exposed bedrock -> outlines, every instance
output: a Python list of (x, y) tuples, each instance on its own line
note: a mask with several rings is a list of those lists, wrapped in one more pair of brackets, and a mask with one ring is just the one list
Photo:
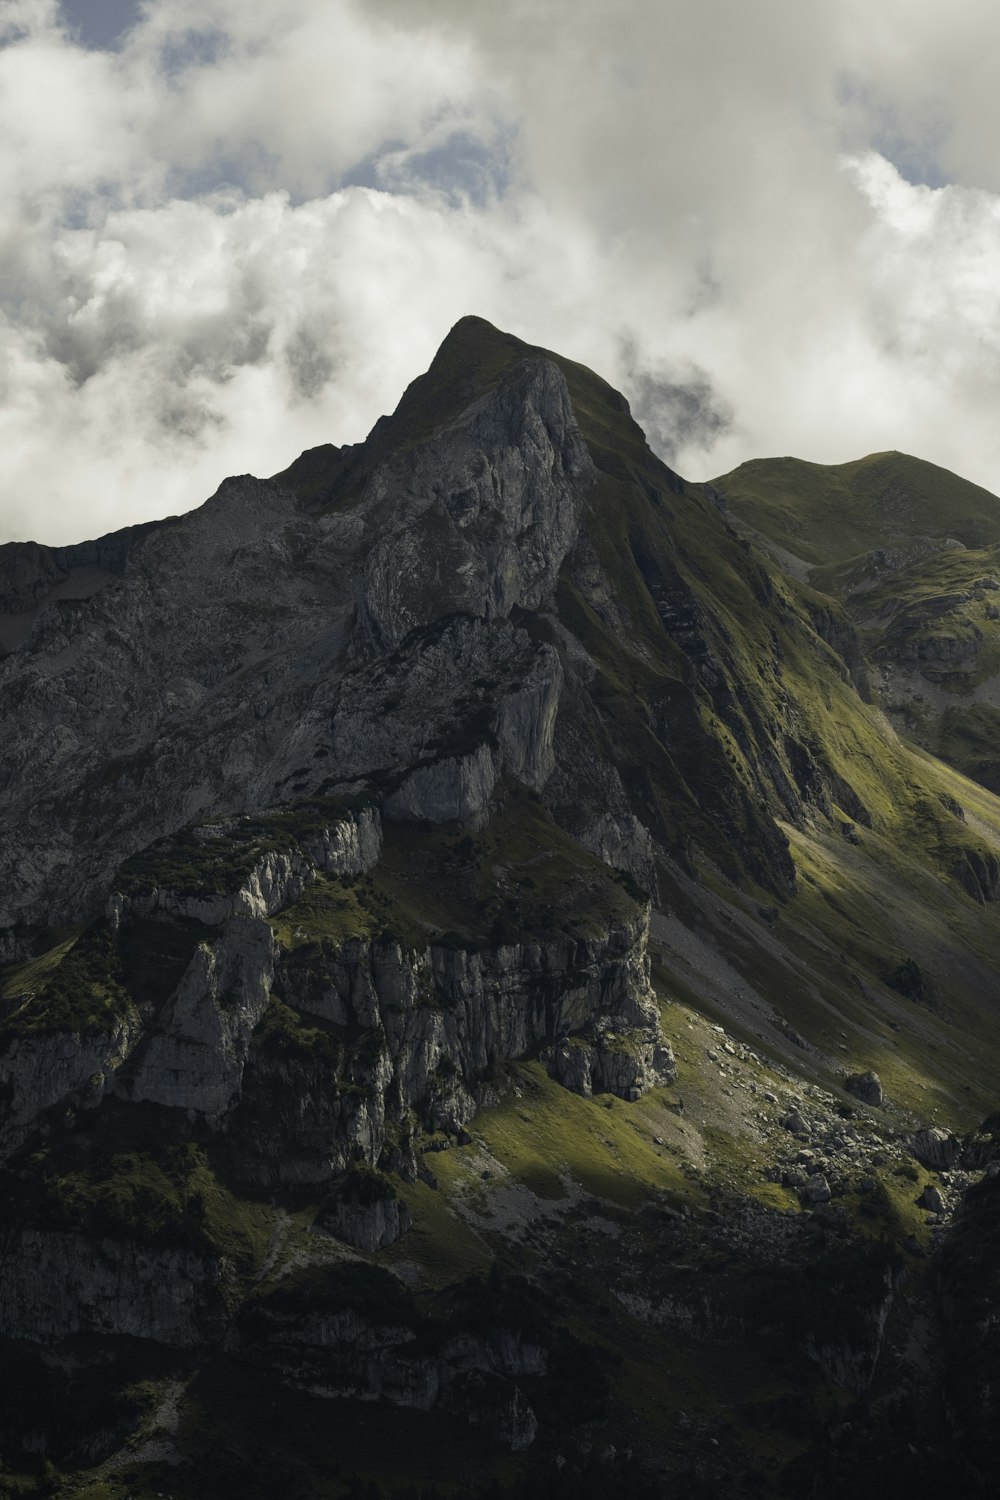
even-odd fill
[(553, 741), (564, 677), (558, 652), (551, 644), (532, 641), (527, 632), (508, 621), (489, 622), (467, 614), (451, 615), (413, 632), (396, 651), (355, 669), (330, 686), (302, 716), (253, 787), (252, 796), (262, 804), (333, 789), (367, 786), (386, 798), (386, 815), (435, 821), (476, 820), (482, 816), (499, 775), (508, 774), (537, 790), (545, 785), (554, 767)]
[(250, 1053), (241, 1101), (227, 1127), (239, 1145), (240, 1170), (263, 1183), (323, 1181), (358, 1158), (412, 1173), (412, 1128), (459, 1130), (490, 1095), (502, 1064), (577, 1033), (585, 1033), (591, 1054), (590, 1086), (632, 1098), (673, 1076), (670, 1048), (662, 1039), (648, 977), (645, 918), (596, 938), (502, 945), (474, 951), (437, 945), (412, 951), (391, 940), (352, 940), (340, 947), (307, 948), (282, 957), (275, 972), (275, 989), (301, 1016), (314, 1017), (325, 1027), (309, 1048), (263, 1040)]
[(194, 1347), (220, 1337), (224, 1322), (219, 1292), (220, 1267), (214, 1258), (179, 1249), (152, 1247), (122, 1239), (95, 1240), (87, 1235), (28, 1228), (5, 1238), (0, 1262), (0, 1337), (52, 1344), (68, 1338), (90, 1335), (145, 1339), (173, 1347)]
[[(384, 657), (414, 631), (459, 613), (502, 624), (513, 608), (547, 606), (595, 474), (561, 374), (554, 362), (536, 357), (520, 362), (449, 425), (375, 465), (353, 504), (316, 515), (281, 485), (244, 476), (228, 480), (199, 511), (147, 529), (124, 544), (88, 544), (101, 573), (88, 597), (61, 598), (51, 592), (66, 562), (48, 549), (21, 548), (0, 572), (6, 610), (23, 635), (0, 661), (0, 706), (21, 728), (0, 750), (0, 807), (9, 835), (0, 851), (0, 928), (91, 915), (103, 904), (114, 870), (131, 852), (206, 815), (254, 811), (325, 779), (409, 769), (428, 756), (425, 741), (458, 738), (460, 755), (488, 736), (502, 766), (535, 786), (549, 773), (554, 664), (525, 661), (526, 637), (512, 644), (509, 625), (479, 692), (488, 702), (479, 739), (466, 733), (469, 703), (448, 715), (477, 674), (461, 650), (452, 665), (450, 698), (425, 651), (405, 651), (401, 671), (425, 691), (416, 720), (392, 715), (380, 726), (353, 713), (350, 670)], [(355, 682), (366, 699), (370, 680)]]
[(275, 947), (273, 934), (268, 922), (255, 918), (233, 917), (215, 942), (199, 944), (178, 988), (125, 1067), (114, 1077), (113, 1091), (134, 1102), (145, 1102), (194, 1111), (217, 1123), (238, 1094), (251, 1036), (267, 1004), (273, 977)]
[(552, 595), (561, 563), (577, 534), (581, 502), (595, 479), (594, 466), (578, 428), (563, 374), (552, 360), (531, 358), (514, 365), (498, 388), (485, 394), (454, 423), (412, 452), (375, 470), (362, 501), (371, 518), (390, 517), (356, 581), (359, 618), (364, 632), (380, 645), (394, 647), (415, 627), (455, 611), (503, 619), (516, 605), (536, 610)]

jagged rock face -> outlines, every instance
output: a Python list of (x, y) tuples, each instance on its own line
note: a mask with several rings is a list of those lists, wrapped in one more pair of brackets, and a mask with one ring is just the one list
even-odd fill
[[(85, 599), (56, 600), (37, 615), (23, 644), (0, 663), (0, 699), (22, 731), (2, 747), (0, 810), (10, 834), (0, 854), (0, 873), (9, 896), (0, 927), (90, 912), (103, 901), (113, 868), (131, 851), (205, 814), (246, 811), (301, 791), (293, 771), (302, 766), (303, 722), (310, 713), (327, 746), (321, 778), (332, 783), (443, 758), (426, 752), (427, 741), (447, 736), (449, 711), (470, 682), (462, 654), (417, 643), (397, 674), (413, 678), (418, 711), (358, 722), (353, 709), (368, 696), (369, 678), (342, 678), (351, 663), (382, 656), (414, 630), (455, 613), (501, 621), (516, 607), (539, 609), (549, 600), (594, 473), (557, 366), (529, 358), (432, 441), (377, 466), (348, 509), (315, 516), (286, 488), (247, 477), (229, 480), (199, 512), (148, 529), (128, 550), (123, 573)], [(551, 732), (560, 679), (551, 651), (525, 660), (526, 640), (508, 629), (480, 649), (483, 671), (504, 687), (479, 717), (496, 744), (494, 762), (536, 784), (551, 770)], [(462, 815), (464, 771), (445, 770), (398, 793), (402, 815)], [(46, 591), (50, 559), (30, 549), (7, 558), (10, 609)], [(472, 770), (471, 802), (481, 805), (493, 773), (482, 754)], [(305, 756), (317, 751), (316, 736), (305, 735)]]
[[(580, 851), (582, 892), (605, 884), (623, 913), (590, 937), (503, 941), (500, 937), (405, 943), (389, 935), (310, 938), (296, 921), (311, 921), (306, 895), (316, 889), (332, 914), (382, 861), (382, 821), (372, 806), (336, 813), (320, 802), (306, 811), (210, 824), (125, 863), (109, 905), (110, 925), (78, 965), (78, 979), (63, 990), (48, 1031), (44, 1019), (52, 998), (27, 996), (10, 1019), (0, 1059), (7, 1098), (0, 1140), (7, 1156), (59, 1105), (95, 1112), (106, 1099), (181, 1114), (224, 1139), (237, 1178), (263, 1187), (325, 1185), (356, 1160), (414, 1173), (413, 1128), (458, 1130), (470, 1119), (506, 1063), (572, 1033), (586, 1033), (593, 1056), (587, 1086), (633, 1098), (672, 1075), (649, 982), (648, 912)], [(535, 816), (532, 853), (542, 866), (570, 846), (545, 817)], [(110, 1027), (93, 1020), (109, 1002), (118, 1018)], [(286, 1021), (266, 1024), (273, 994)], [(301, 909), (301, 920), (285, 917), (280, 944), (274, 919)]]
[(146, 1339), (172, 1347), (196, 1347), (220, 1335), (224, 1312), (218, 1295), (219, 1267), (213, 1259), (181, 1250), (157, 1249), (129, 1241), (105, 1239), (97, 1243), (83, 1235), (41, 1230), (26, 1230), (7, 1239), (3, 1251), (0, 1274), (0, 1338), (52, 1344), (81, 1335)]
[[(879, 745), (861, 732), (855, 745), (814, 727), (865, 690), (859, 637), (833, 604), (795, 594), (728, 523), (724, 510), (649, 453), (622, 399), (568, 364), (491, 332), (470, 379), (435, 384), (442, 355), (364, 445), (305, 457), (282, 481), (229, 480), (198, 513), (75, 549), (10, 548), (0, 554), (0, 702), (17, 730), (0, 746), (0, 958), (25, 967), (0, 999), (0, 1190), (10, 1208), (0, 1274), (0, 1384), (27, 1339), (65, 1369), (80, 1333), (111, 1366), (112, 1340), (213, 1351), (297, 1388), (459, 1416), (512, 1449), (524, 1448), (548, 1419), (531, 1381), (549, 1382), (557, 1343), (536, 1319), (498, 1323), (394, 1306), (405, 1277), (418, 1282), (440, 1232), (427, 1201), (467, 1245), (517, 1245), (564, 1316), (579, 1233), (614, 1231), (617, 1248), (604, 1262), (644, 1268), (649, 1287), (622, 1288), (622, 1306), (661, 1329), (744, 1349), (774, 1342), (859, 1395), (871, 1385), (897, 1275), (890, 1255), (853, 1242), (844, 1216), (859, 1163), (845, 1139), (828, 1160), (779, 1164), (767, 1179), (800, 1190), (727, 1239), (726, 1207), (674, 1210), (674, 1150), (717, 1206), (685, 1136), (646, 1135), (666, 1099), (606, 1114), (560, 1092), (633, 1101), (677, 1077), (662, 1033), (646, 948), (651, 893), (690, 938), (659, 955), (685, 987), (770, 1028), (765, 979), (752, 1002), (740, 988), (745, 972), (778, 970), (809, 1012), (826, 977), (803, 969), (801, 956), (851, 947), (843, 929), (826, 929), (821, 907), (761, 905), (795, 890), (786, 826), (866, 859), (861, 828), (879, 832)], [(502, 1220), (522, 1212), (529, 1180), (509, 1171), (489, 1133), (541, 1129), (517, 1088), (558, 1102), (545, 1118), (602, 1121), (539, 1222), (515, 1242)], [(754, 1088), (738, 1149), (750, 1161), (768, 1118), (811, 1140), (816, 1117), (801, 1097)], [(944, 840), (948, 870), (977, 899), (993, 901), (1000, 881), (996, 856)], [(645, 1160), (659, 1201), (600, 1225), (613, 1200), (585, 1199)], [(329, 1305), (322, 1300), (347, 1265), (368, 1271), (384, 1252), (401, 1274)], [(72, 985), (47, 924), (85, 918)], [(713, 1223), (730, 1275), (690, 1264)], [(886, 987), (919, 999), (924, 979), (914, 959), (884, 978)], [(952, 1138), (917, 1140), (932, 1166), (952, 1167), (960, 1145)], [(742, 1085), (723, 1065), (719, 1113), (740, 1114)], [(809, 1052), (810, 1068), (829, 1065), (781, 1015), (776, 1035)], [(588, 1176), (593, 1159), (634, 1133), (610, 1174)], [(845, 1080), (866, 1103), (886, 1103), (873, 1073)], [(991, 1131), (963, 1149), (981, 1165), (996, 1153)], [(501, 1107), (479, 1130), (466, 1128), (484, 1104)], [(660, 1232), (672, 1219), (682, 1226), (668, 1256)], [(940, 1199), (950, 1213), (959, 1188), (943, 1178)]]
[[(652, 883), (656, 844), (677, 853), (708, 833), (711, 858), (741, 866), (764, 884), (788, 890), (795, 877), (775, 816), (795, 818), (834, 799), (864, 822), (852, 792), (806, 744), (785, 691), (748, 694), (738, 646), (708, 585), (683, 568), (666, 519), (665, 493), (696, 517), (755, 607), (774, 614), (776, 628), (803, 631), (823, 670), (832, 671), (830, 652), (778, 594), (715, 509), (652, 458), (620, 397), (599, 392), (626, 445), (638, 445), (632, 471), (603, 454), (604, 425), (585, 441), (565, 374), (555, 359), (522, 345), (502, 366), (435, 410), (435, 367), (354, 453), (336, 455), (332, 485), (293, 490), (274, 481), (232, 478), (198, 512), (95, 543), (74, 561), (30, 546), (5, 556), (6, 606), (24, 637), (0, 662), (0, 703), (19, 728), (0, 750), (0, 813), (10, 834), (0, 849), (0, 930), (92, 915), (104, 902), (116, 865), (160, 836), (206, 817), (252, 812), (318, 791), (364, 785), (396, 818), (481, 821), (498, 776), (512, 776), (544, 794), (584, 845)], [(618, 669), (593, 632), (608, 632), (660, 676), (648, 700), (630, 707), (629, 749), (607, 687)], [(634, 471), (629, 500), (664, 513), (618, 523), (613, 485)], [(87, 596), (60, 598), (53, 582), (87, 563)], [(746, 770), (715, 741), (710, 716), (728, 723)], [(680, 787), (696, 788), (676, 828), (663, 809)], [(768, 645), (764, 676), (780, 683), (782, 654)], [(459, 324), (450, 343), (460, 352), (470, 334)], [(598, 532), (628, 525), (627, 540)]]
[(589, 1036), (562, 1040), (544, 1053), (551, 1075), (566, 1087), (586, 1097), (603, 1092), (634, 1102), (655, 1085), (673, 1082), (676, 1076), (676, 1065), (672, 1049), (659, 1035), (659, 1028), (653, 1025), (639, 1031), (623, 1017), (603, 1016), (594, 1021)]
[(409, 1211), (387, 1179), (355, 1172), (346, 1175), (335, 1187), (321, 1205), (315, 1223), (316, 1227), (357, 1249), (374, 1252), (392, 1244), (408, 1231), (412, 1222)]
[[(114, 928), (123, 921), (147, 919), (170, 922), (193, 922), (205, 927), (217, 927), (235, 917), (266, 918), (292, 903), (321, 873), (334, 876), (363, 874), (377, 863), (382, 845), (381, 821), (376, 810), (367, 807), (301, 836), (292, 848), (263, 851), (233, 890), (214, 893), (178, 891), (170, 886), (151, 885), (147, 891), (113, 892), (108, 904), (108, 914)], [(242, 833), (239, 820), (218, 822), (198, 830), (200, 841), (209, 854), (216, 845), (223, 851)]]
[(378, 537), (368, 556), (358, 593), (359, 627), (383, 647), (396, 647), (412, 629), (453, 612), (505, 619), (516, 606), (538, 610), (551, 600), (561, 563), (577, 534), (581, 498), (594, 482), (594, 466), (578, 427), (564, 379), (553, 362), (529, 359), (514, 367), (499, 389), (480, 399), (458, 421), (405, 458), (379, 467), (371, 478), (365, 497), (366, 523)]
[(350, 1296), (330, 1303), (321, 1295), (304, 1296), (292, 1286), (246, 1306), (228, 1338), (229, 1351), (242, 1362), (276, 1371), (287, 1384), (326, 1397), (360, 1397), (424, 1411), (439, 1409), (484, 1429), (490, 1439), (516, 1452), (529, 1447), (539, 1427), (526, 1389), (536, 1388), (573, 1354), (573, 1341), (545, 1325), (536, 1312), (527, 1330), (505, 1310), (502, 1295), (493, 1307), (479, 1307), (471, 1319), (459, 1293), (459, 1306), (446, 1324), (423, 1320), (397, 1283), (386, 1278), (353, 1287)]
[(960, 1151), (959, 1142), (951, 1135), (937, 1127), (927, 1127), (916, 1133), (911, 1143), (911, 1148), (915, 1157), (925, 1165), (933, 1169), (948, 1170), (956, 1164)]
[[(155, 934), (177, 932), (176, 953), (189, 953), (174, 986), (158, 997), (138, 984), (126, 1013), (112, 1030), (23, 1034), (15, 1023), (0, 1062), (7, 1095), (2, 1140), (5, 1156), (18, 1148), (56, 1104), (94, 1110), (105, 1097), (180, 1112), (227, 1136), (239, 1178), (266, 1186), (326, 1183), (356, 1159), (412, 1170), (412, 1150), (399, 1152), (412, 1120), (425, 1128), (457, 1131), (473, 1116), (491, 1079), (505, 1063), (572, 1033), (587, 1033), (588, 1087), (633, 1098), (672, 1076), (670, 1049), (662, 1040), (649, 980), (647, 913), (641, 908), (597, 937), (518, 942), (405, 944), (387, 935), (280, 947), (268, 917), (287, 909), (318, 881), (348, 880), (377, 864), (382, 846), (379, 817), (366, 809), (303, 833), (292, 847), (248, 855), (240, 882), (212, 897), (201, 892), (197, 864), (187, 875), (195, 890), (173, 890), (128, 865), (110, 905), (116, 943), (126, 953), (138, 930), (148, 948)], [(273, 1040), (262, 1024), (273, 992), (288, 1004), (310, 1042)], [(208, 836), (183, 846), (200, 852), (211, 872), (219, 840)], [(324, 1030), (308, 1032), (313, 1017)]]
[(534, 1413), (516, 1385), (516, 1376), (545, 1374), (545, 1350), (510, 1339), (491, 1341), (467, 1338), (447, 1341), (439, 1351), (424, 1355), (407, 1346), (416, 1344), (417, 1327), (404, 1325), (371, 1325), (351, 1310), (326, 1316), (316, 1314), (283, 1319), (262, 1309), (252, 1321), (254, 1343), (243, 1337), (237, 1347), (243, 1358), (279, 1372), (290, 1385), (330, 1397), (360, 1397), (425, 1411), (439, 1408), (487, 1430), (494, 1440), (517, 1452), (530, 1446), (538, 1429)]
[(104, 1071), (112, 1060), (122, 1057), (138, 1033), (138, 1017), (123, 1019), (109, 1032), (86, 1036), (77, 1032), (61, 1031), (12, 1039), (0, 1057), (0, 1160), (4, 1160), (22, 1146), (47, 1110), (67, 1099), (99, 1096), (104, 1084)]
[(288, 795), (369, 785), (385, 787), (385, 815), (399, 819), (473, 822), (482, 817), (499, 776), (505, 773), (538, 790), (544, 786), (554, 766), (553, 737), (563, 680), (560, 658), (549, 644), (533, 644), (526, 633), (505, 621), (491, 624), (471, 616), (455, 616), (413, 633), (405, 647), (349, 673), (326, 693), (317, 692), (311, 711), (303, 714), (279, 754), (257, 778), (253, 795), (266, 805)]
[(238, 1093), (251, 1036), (267, 1005), (273, 976), (274, 940), (270, 926), (260, 919), (233, 917), (215, 943), (199, 945), (177, 989), (153, 1029), (114, 1080), (115, 1091), (137, 1103), (145, 1102), (191, 1111), (218, 1122)]
[(613, 1044), (585, 1044), (593, 1053), (590, 1088), (633, 1098), (672, 1077), (670, 1047), (662, 1040), (649, 986), (645, 921), (608, 933), (604, 940), (507, 945), (470, 952), (447, 946), (408, 951), (395, 941), (349, 942), (342, 948), (288, 955), (280, 964), (274, 980), (286, 1000), (305, 1016), (314, 1016), (353, 1041), (340, 1060), (340, 1088), (330, 1088), (331, 1062), (259, 1052), (251, 1057), (241, 1104), (228, 1127), (238, 1147), (239, 1172), (260, 1183), (326, 1181), (360, 1155), (374, 1165), (386, 1156), (399, 1166), (392, 1142), (412, 1116), (426, 1128), (456, 1132), (473, 1117), (499, 1064), (528, 1054), (561, 1034), (592, 1028), (603, 1006), (615, 1006), (620, 1030)]

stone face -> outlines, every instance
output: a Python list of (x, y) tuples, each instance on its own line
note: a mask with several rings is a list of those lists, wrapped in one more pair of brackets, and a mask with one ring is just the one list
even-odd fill
[[(16, 729), (0, 743), (0, 957), (35, 959), (47, 924), (106, 912), (128, 1014), (98, 1030), (8, 1028), (0, 1055), (0, 1174), (9, 1216), (0, 1239), (0, 1397), (27, 1344), (78, 1392), (89, 1360), (112, 1367), (118, 1341), (216, 1351), (305, 1392), (455, 1415), (507, 1449), (524, 1450), (562, 1402), (572, 1430), (592, 1349), (567, 1351), (523, 1286), (506, 1322), (494, 1314), (495, 1281), (429, 1286), (441, 1220), (462, 1213), (465, 1242), (492, 1249), (534, 1215), (524, 1240), (556, 1309), (605, 1289), (576, 1257), (578, 1232), (608, 1236), (626, 1314), (746, 1352), (781, 1337), (780, 1361), (811, 1360), (827, 1380), (858, 1394), (871, 1384), (893, 1287), (890, 1253), (854, 1236), (852, 1182), (882, 1208), (874, 1166), (905, 1167), (905, 1147), (881, 1121), (815, 1084), (828, 1060), (771, 1008), (769, 978), (750, 994), (746, 972), (779, 973), (802, 912), (756, 901), (795, 890), (785, 826), (813, 815), (848, 830), (832, 856), (866, 860), (873, 817), (831, 764), (789, 663), (805, 652), (828, 699), (865, 675), (860, 643), (836, 613), (789, 590), (698, 490), (654, 463), (613, 392), (578, 401), (594, 456), (583, 441), (559, 364), (530, 350), (449, 402), (381, 421), (321, 495), (245, 477), (227, 482), (198, 513), (78, 550), (26, 548), (0, 558), (0, 707)], [(535, 1063), (576, 1094), (634, 1100), (677, 1076), (651, 987), (646, 935), (650, 894), (678, 928), (660, 956), (665, 969), (762, 1040), (761, 1055), (713, 1027), (709, 1099), (692, 1078), (692, 1109), (651, 1141), (705, 1189), (681, 1207), (672, 1188), (633, 1212), (600, 1201), (600, 1175), (551, 1204), (531, 1195), (534, 1178), (474, 1115), (499, 1101), (538, 1130), (531, 1093), (561, 1107)], [(667, 1100), (633, 1112), (606, 1099), (588, 1118), (626, 1174), (614, 1129), (649, 1133)], [(390, 1261), (422, 1291), (409, 1301), (379, 1259), (411, 1227), (405, 1199), (438, 1208)], [(571, 1437), (581, 1454), (609, 1420), (599, 1382)], [(717, 1146), (712, 1107), (751, 1167), (711, 1177)], [(924, 1130), (913, 1149), (940, 1171), (953, 1164), (957, 1142)], [(757, 1172), (800, 1191), (806, 1214), (752, 1188)], [(985, 855), (958, 878), (992, 900), (998, 873)], [(884, 983), (920, 1000), (925, 981), (908, 959)], [(864, 1104), (884, 1103), (878, 1075), (862, 1072), (843, 1083)], [(920, 1201), (937, 1214), (964, 1189), (957, 1175)], [(981, 1166), (996, 1154), (984, 1133), (963, 1148)], [(13, 992), (1, 1002), (4, 1022), (30, 1005)], [(783, 1043), (808, 1052), (808, 1084)]]
[(939, 1188), (933, 1184), (926, 1184), (920, 1198), (920, 1205), (929, 1211), (936, 1214), (944, 1211), (945, 1203)]
[(543, 1055), (551, 1075), (564, 1086), (588, 1098), (597, 1093), (610, 1093), (633, 1102), (654, 1086), (672, 1082), (676, 1077), (676, 1065), (672, 1049), (660, 1036), (657, 1024), (641, 1030), (623, 1023), (620, 1017), (600, 1017), (584, 1035), (565, 1039), (546, 1049)]
[(863, 1102), (875, 1107), (880, 1107), (884, 1101), (884, 1096), (881, 1081), (877, 1073), (871, 1070), (861, 1073), (847, 1076), (844, 1081), (845, 1089)]
[(831, 1188), (826, 1176), (820, 1171), (808, 1179), (802, 1191), (805, 1199), (812, 1204), (820, 1204), (828, 1202), (832, 1196)]
[(537, 609), (551, 596), (562, 560), (576, 536), (581, 501), (596, 477), (591, 457), (579, 433), (565, 381), (557, 366), (545, 359), (529, 358), (513, 368), (499, 388), (476, 402), (457, 422), (416, 450), (413, 456), (376, 470), (365, 496), (367, 512), (382, 535), (365, 562), (360, 592), (362, 625), (382, 645), (395, 647), (414, 626), (456, 611), (491, 618), (506, 618), (515, 606)]
[(337, 1184), (321, 1206), (315, 1222), (316, 1227), (356, 1248), (372, 1252), (385, 1248), (400, 1238), (412, 1226), (409, 1211), (388, 1181), (371, 1174), (349, 1174)]
[(227, 1343), (232, 1356), (253, 1367), (263, 1364), (289, 1385), (322, 1396), (377, 1400), (422, 1411), (441, 1410), (483, 1429), (486, 1437), (517, 1452), (531, 1445), (539, 1424), (520, 1383), (545, 1376), (550, 1368), (552, 1331), (531, 1338), (505, 1322), (502, 1307), (481, 1307), (473, 1323), (464, 1325), (460, 1313), (457, 1326), (432, 1328), (417, 1342), (418, 1315), (387, 1277), (367, 1298), (354, 1295), (347, 1306), (312, 1306), (279, 1292), (243, 1310)]
[(50, 1344), (79, 1336), (126, 1337), (151, 1340), (172, 1347), (193, 1348), (218, 1338), (224, 1325), (218, 1288), (220, 1273), (218, 1263), (209, 1257), (174, 1249), (157, 1249), (128, 1240), (108, 1239), (97, 1241), (81, 1234), (27, 1229), (4, 1243), (0, 1273), (0, 1337)]
[[(291, 848), (269, 850), (261, 854), (232, 890), (213, 894), (179, 892), (167, 885), (141, 893), (114, 891), (108, 902), (108, 916), (115, 930), (123, 920), (147, 919), (196, 923), (214, 928), (234, 917), (267, 918), (293, 902), (320, 874), (353, 876), (370, 870), (378, 861), (382, 846), (381, 817), (373, 807), (336, 819), (318, 831), (307, 833)], [(210, 825), (203, 831), (203, 845), (209, 853), (215, 845), (223, 850), (233, 841), (245, 835), (242, 820)]]
[(949, 1170), (957, 1164), (960, 1150), (959, 1142), (946, 1132), (936, 1127), (927, 1127), (917, 1132), (913, 1137), (910, 1144), (913, 1155), (925, 1166), (938, 1170)]
[(134, 1061), (116, 1076), (114, 1089), (129, 1100), (194, 1111), (217, 1122), (238, 1094), (251, 1037), (267, 1003), (273, 978), (274, 936), (267, 922), (254, 918), (232, 917), (215, 943), (200, 943), (172, 999)]
[[(403, 815), (454, 817), (480, 809), (491, 777), (502, 769), (540, 786), (552, 769), (552, 735), (560, 678), (553, 648), (533, 645), (507, 622), (512, 610), (546, 608), (594, 479), (593, 463), (578, 431), (563, 376), (551, 360), (524, 360), (445, 431), (374, 466), (353, 509), (314, 515), (287, 489), (245, 476), (227, 481), (201, 509), (112, 548), (114, 567), (88, 597), (51, 601), (51, 584), (64, 570), (46, 548), (9, 560), (6, 608), (27, 621), (19, 648), (0, 658), (0, 703), (16, 704), (20, 734), (0, 751), (0, 811), (7, 834), (0, 850), (1, 928), (100, 909), (114, 869), (128, 854), (205, 813), (246, 812), (376, 770), (403, 772), (424, 757), (431, 719), (447, 724), (448, 690), (461, 697), (478, 675), (489, 684), (479, 746), (489, 744), (493, 769), (479, 756), (432, 755), (455, 766), (417, 782), (400, 798)], [(422, 640), (399, 662), (414, 703), (358, 717), (356, 701), (372, 698), (363, 663), (384, 659), (411, 635), (463, 617), (452, 629), (474, 640), (467, 651), (452, 638)], [(73, 818), (33, 818), (38, 801), (73, 808)]]
[[(242, 1097), (226, 1128), (239, 1144), (240, 1171), (262, 1182), (327, 1180), (359, 1157), (375, 1166), (386, 1148), (391, 1121), (411, 1112), (425, 1128), (457, 1132), (473, 1117), (498, 1063), (542, 1050), (553, 1075), (578, 1092), (615, 1092), (630, 1100), (675, 1076), (672, 1052), (662, 1037), (649, 985), (645, 920), (609, 931), (603, 938), (508, 944), (471, 951), (438, 945), (415, 951), (390, 940), (354, 940), (303, 959), (290, 955), (278, 961), (274, 983), (300, 1013), (358, 1036), (357, 1048), (341, 1063), (344, 1088), (336, 1092), (324, 1085), (326, 1063), (257, 1052), (249, 1060)], [(582, 1059), (580, 1075), (560, 1063), (564, 1054)], [(614, 1016), (601, 1015), (602, 1005), (615, 1005)]]
[(138, 1017), (120, 1021), (111, 1032), (83, 1036), (75, 1032), (57, 1032), (17, 1038), (11, 1041), (0, 1056), (0, 1161), (22, 1146), (46, 1111), (54, 1105), (87, 1097), (96, 1086), (99, 1093), (104, 1087), (104, 1072), (110, 1061), (123, 1055), (138, 1036)]

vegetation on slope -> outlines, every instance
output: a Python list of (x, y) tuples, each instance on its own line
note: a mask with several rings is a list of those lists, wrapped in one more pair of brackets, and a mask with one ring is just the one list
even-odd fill
[(636, 920), (647, 897), (624, 872), (615, 871), (573, 841), (556, 823), (535, 793), (512, 782), (501, 786), (488, 826), (480, 832), (455, 824), (387, 824), (381, 861), (368, 875), (318, 880), (274, 919), (275, 932), (288, 950), (319, 941), (338, 945), (354, 937), (393, 936), (406, 947), (426, 947), (430, 942), (470, 948), (558, 937), (581, 939)]
[(37, 958), (17, 965), (1, 975), (4, 999), (9, 999), (14, 1007), (0, 1026), (0, 1050), (15, 1038), (55, 1032), (107, 1033), (135, 1007), (126, 985), (122, 953), (107, 923), (98, 921), (77, 937), (57, 943)]
[(731, 513), (776, 548), (779, 561), (788, 562), (831, 602), (834, 598), (845, 607), (857, 627), (884, 706), (899, 729), (959, 769), (995, 791), (1000, 785), (997, 732), (1000, 716), (1000, 499), (937, 466), (894, 452), (839, 466), (823, 466), (782, 459), (752, 461), (714, 482)]
[(969, 549), (987, 547), (1000, 543), (1000, 502), (995, 495), (933, 464), (901, 453), (888, 451), (833, 467), (790, 458), (752, 460), (712, 482), (729, 506), (765, 537), (814, 566), (842, 564), (877, 549), (918, 547), (922, 538), (953, 538)]
[(317, 797), (263, 813), (189, 826), (143, 849), (124, 862), (116, 879), (116, 888), (125, 896), (143, 896), (159, 886), (182, 896), (211, 897), (235, 892), (266, 853), (287, 853), (299, 850), (299, 841), (318, 834), (361, 805), (360, 801)]

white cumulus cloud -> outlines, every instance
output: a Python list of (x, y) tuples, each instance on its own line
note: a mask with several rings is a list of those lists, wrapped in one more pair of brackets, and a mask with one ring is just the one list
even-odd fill
[(800, 0), (512, 0), (504, 8), (449, 0), (146, 0), (117, 52), (88, 49), (56, 0), (0, 0), (0, 495), (0, 536), (66, 541), (197, 504), (228, 472), (276, 472), (311, 443), (357, 441), (428, 361), (451, 323), (469, 311), (589, 363), (625, 389), (663, 454), (695, 478), (772, 451), (835, 462), (888, 446), (912, 450), (1000, 490), (1000, 446), (994, 414), (1000, 374), (1000, 177), (986, 148), (1000, 108), (986, 59), (1000, 42), (1000, 11), (970, 0), (944, 11), (925, 0), (803, 5)]

